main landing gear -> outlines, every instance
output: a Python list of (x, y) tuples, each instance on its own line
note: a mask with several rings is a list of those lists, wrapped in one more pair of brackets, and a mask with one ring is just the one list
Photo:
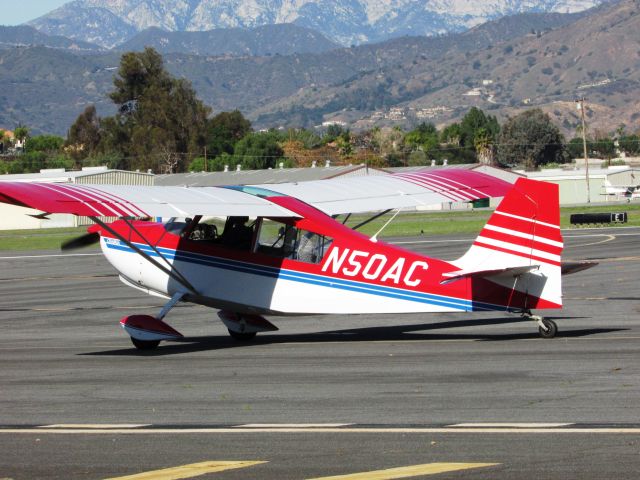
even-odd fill
[(522, 313), (523, 317), (530, 319), (534, 321), (538, 324), (538, 328), (539, 334), (542, 338), (550, 339), (555, 337), (558, 331), (557, 324), (553, 320), (537, 315), (531, 314), (533, 313), (529, 310)]
[[(138, 350), (147, 351), (156, 349), (162, 340), (177, 340), (183, 338), (183, 335), (164, 322), (163, 319), (172, 308), (184, 297), (185, 293), (177, 293), (167, 303), (156, 317), (148, 315), (133, 315), (125, 317), (120, 321), (121, 325), (130, 336), (133, 344)], [(217, 314), (228, 329), (230, 336), (235, 340), (245, 342), (254, 339), (258, 332), (275, 331), (279, 329), (263, 317), (258, 315), (239, 313), (223, 310)]]
[(223, 310), (218, 312), (219, 318), (226, 326), (231, 337), (235, 340), (245, 342), (251, 340), (256, 336), (258, 332), (273, 331), (277, 331), (278, 328), (260, 315), (244, 314)]

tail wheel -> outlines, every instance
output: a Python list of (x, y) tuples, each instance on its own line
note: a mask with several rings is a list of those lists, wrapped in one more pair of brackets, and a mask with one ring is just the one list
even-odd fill
[(133, 344), (137, 349), (145, 351), (153, 350), (157, 348), (161, 340), (140, 340), (133, 337), (130, 337)]
[(239, 332), (229, 329), (228, 330), (228, 331), (230, 335), (234, 340), (241, 341), (248, 341), (256, 337), (257, 332)]
[(543, 318), (541, 321), (543, 325), (539, 327), (539, 333), (542, 338), (554, 338), (556, 335), (558, 330), (557, 325), (554, 321), (549, 319)]

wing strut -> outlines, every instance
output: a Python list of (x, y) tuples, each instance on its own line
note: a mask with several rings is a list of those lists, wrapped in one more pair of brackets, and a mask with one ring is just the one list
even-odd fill
[[(96, 217), (89, 217), (91, 220), (123, 242), (146, 260), (186, 288), (196, 295), (198, 295), (197, 291), (183, 275), (172, 266), (168, 268), (160, 263), (127, 239), (113, 229), (107, 224)], [(168, 265), (168, 262), (164, 256), (153, 246), (147, 243)], [(131, 225), (127, 220), (127, 224)]]
[(353, 230), (357, 230), (361, 227), (367, 224), (388, 213), (394, 209), (388, 209), (379, 213), (360, 223), (353, 227), (349, 227)]

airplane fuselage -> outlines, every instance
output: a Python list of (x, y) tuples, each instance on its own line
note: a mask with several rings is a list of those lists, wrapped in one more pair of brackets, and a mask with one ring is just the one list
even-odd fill
[[(290, 197), (279, 197), (285, 207), (300, 213), (301, 219), (286, 219), (290, 227), (322, 237), (327, 245), (320, 258), (303, 260), (301, 255), (284, 255), (274, 247), (260, 243), (260, 233), (256, 231), (250, 247), (242, 249), (208, 241), (192, 240), (168, 231), (162, 223), (136, 222), (132, 227), (122, 220), (111, 225), (127, 242), (103, 231), (101, 243), (104, 254), (126, 283), (151, 293), (169, 297), (183, 291), (191, 301), (238, 312), (274, 315), (439, 312), (487, 310), (518, 310), (536, 304), (531, 297), (489, 281), (477, 282), (467, 278), (448, 283), (445, 274), (457, 269), (451, 263), (419, 254), (384, 242), (376, 241), (343, 225), (314, 208)], [(132, 246), (137, 247), (159, 263), (167, 265), (186, 279), (196, 292), (190, 291), (177, 279), (164, 272), (136, 252)], [(263, 219), (258, 218), (258, 230)]]

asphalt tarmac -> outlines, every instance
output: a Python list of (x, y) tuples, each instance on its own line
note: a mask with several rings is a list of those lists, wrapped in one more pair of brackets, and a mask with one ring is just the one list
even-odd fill
[[(544, 312), (560, 326), (557, 339), (540, 339), (535, 324), (503, 313), (270, 318), (281, 331), (261, 335), (251, 344), (239, 344), (230, 338), (212, 310), (197, 306), (178, 306), (166, 319), (186, 336), (182, 341), (163, 344), (154, 354), (138, 353), (118, 325), (119, 318), (132, 313), (157, 313), (164, 302), (123, 286), (109, 265), (94, 249), (57, 257), (56, 252), (0, 253), (0, 479), (65, 478), (115, 478), (148, 472), (143, 478), (275, 479), (342, 478), (561, 479), (637, 478), (640, 471), (640, 254), (640, 228), (565, 230), (565, 260), (599, 260), (599, 266), (564, 278), (564, 310)], [(466, 250), (471, 238), (400, 239), (402, 246), (451, 260)]]

